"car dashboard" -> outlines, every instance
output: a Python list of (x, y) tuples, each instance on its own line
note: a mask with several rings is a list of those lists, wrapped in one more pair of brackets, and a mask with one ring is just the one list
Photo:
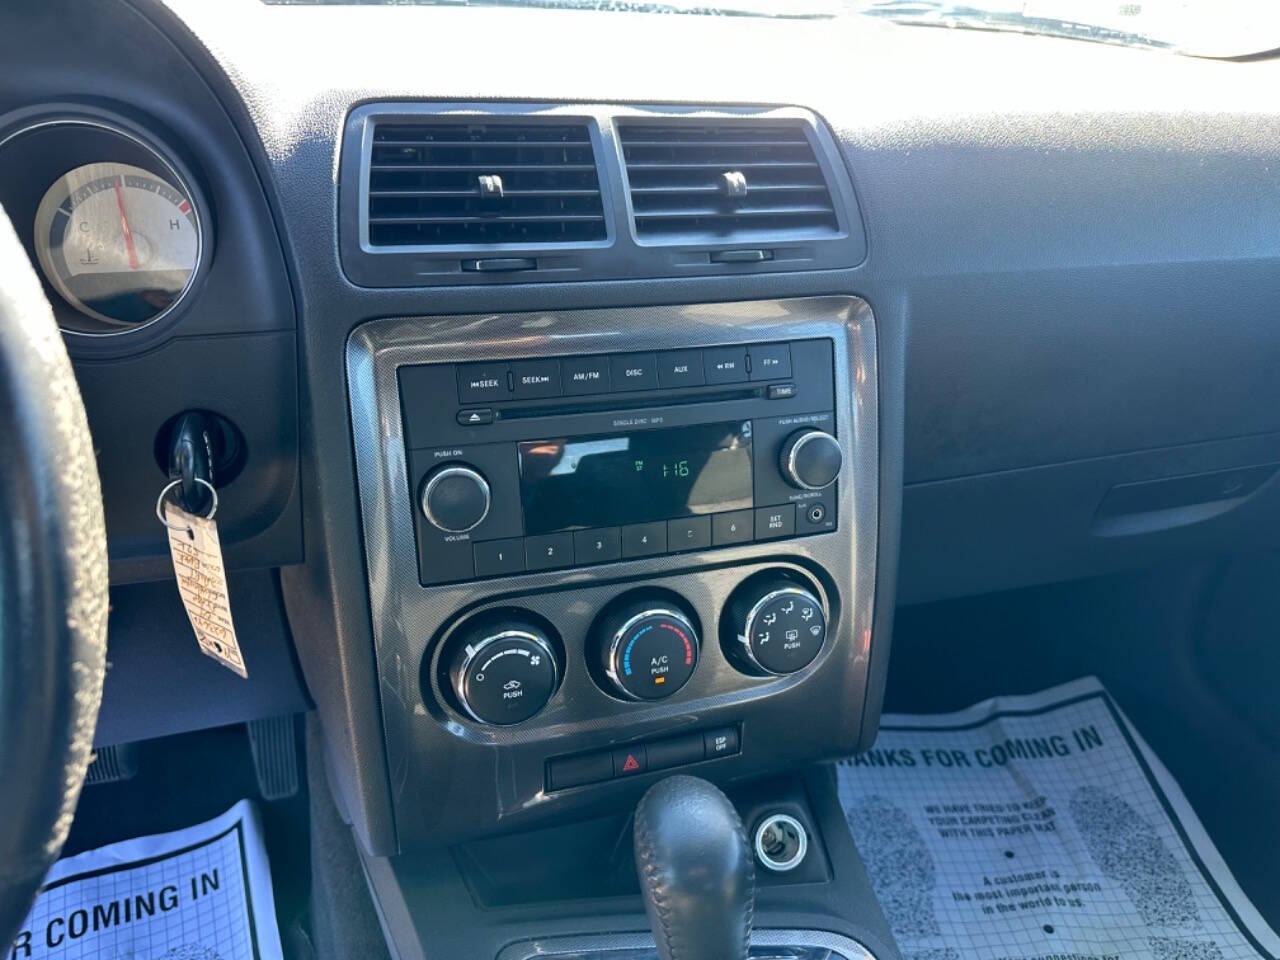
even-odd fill
[[(101, 745), (314, 707), (322, 726), (333, 789), (365, 850), (386, 856), (543, 826), (627, 806), (658, 771), (688, 767), (727, 784), (866, 749), (876, 735), (895, 607), (1137, 567), (1160, 557), (1278, 545), (1280, 414), (1267, 397), (1280, 356), (1276, 63), (1208, 61), (1071, 41), (879, 24), (450, 6), (320, 6), (111, 0), (86, 8), (55, 0), (6, 9), (0, 56), (0, 200), (41, 271), (76, 367), (98, 450), (107, 511), (114, 609)], [(249, 669), (244, 681), (201, 659), (186, 631), (156, 506), (179, 418), (194, 411), (213, 424), (220, 532)], [(149, 210), (115, 239), (126, 190)]]

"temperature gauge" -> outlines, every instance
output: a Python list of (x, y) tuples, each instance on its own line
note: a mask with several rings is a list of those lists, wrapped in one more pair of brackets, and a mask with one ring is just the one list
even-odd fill
[(47, 190), (36, 212), (34, 235), (37, 258), (50, 284), (77, 310), (113, 328), (133, 328), (159, 318), (173, 309), (192, 287), (200, 262), (203, 239), (199, 214), (187, 192), (164, 177), (137, 166), (113, 162), (82, 165), (63, 175)]

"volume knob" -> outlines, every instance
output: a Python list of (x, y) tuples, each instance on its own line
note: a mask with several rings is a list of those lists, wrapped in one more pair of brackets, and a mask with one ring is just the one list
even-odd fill
[(464, 533), (478, 526), (488, 514), (491, 500), (490, 487), (484, 477), (471, 467), (460, 464), (449, 464), (436, 469), (424, 480), (420, 494), (420, 505), (425, 518), (436, 528), (449, 533)]
[(780, 459), (780, 469), (785, 480), (791, 485), (804, 490), (820, 490), (834, 482), (838, 476), (842, 465), (842, 455), (839, 443), (834, 436), (819, 429), (807, 428), (794, 433), (783, 443)]

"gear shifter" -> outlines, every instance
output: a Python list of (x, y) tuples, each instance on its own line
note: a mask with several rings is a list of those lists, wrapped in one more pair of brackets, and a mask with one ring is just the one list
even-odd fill
[(700, 778), (678, 775), (662, 780), (647, 791), (636, 809), (634, 836), (635, 855), (641, 890), (661, 960), (747, 960), (754, 902), (754, 868), (742, 821), (732, 804), (718, 788)]

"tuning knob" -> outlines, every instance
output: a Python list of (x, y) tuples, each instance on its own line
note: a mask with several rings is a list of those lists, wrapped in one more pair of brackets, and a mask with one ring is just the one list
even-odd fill
[(630, 700), (659, 700), (670, 696), (679, 690), (692, 675), (698, 661), (699, 643), (697, 633), (688, 617), (669, 601), (639, 599), (625, 604), (606, 614), (600, 622), (596, 638), (605, 680), (615, 693)]
[(483, 476), (470, 466), (459, 464), (449, 464), (438, 468), (426, 477), (420, 490), (420, 505), (425, 518), (436, 528), (449, 533), (464, 533), (474, 528), (482, 522), (489, 512), (491, 495), (489, 485)]
[(473, 719), (487, 724), (510, 725), (529, 719), (546, 705), (556, 689), (560, 668), (552, 643), (541, 628), (518, 619), (505, 619), (467, 630), (459, 639), (449, 670), (450, 680), (460, 705)]
[(836, 480), (842, 464), (842, 455), (839, 443), (834, 436), (819, 429), (807, 428), (793, 433), (783, 444), (780, 457), (780, 469), (785, 480), (791, 485), (804, 490), (819, 490), (828, 486)]
[(731, 598), (727, 611), (728, 622), (735, 632), (737, 651), (753, 670), (775, 675), (794, 673), (811, 663), (825, 644), (827, 625), (822, 605), (811, 590), (782, 576), (745, 585)]

